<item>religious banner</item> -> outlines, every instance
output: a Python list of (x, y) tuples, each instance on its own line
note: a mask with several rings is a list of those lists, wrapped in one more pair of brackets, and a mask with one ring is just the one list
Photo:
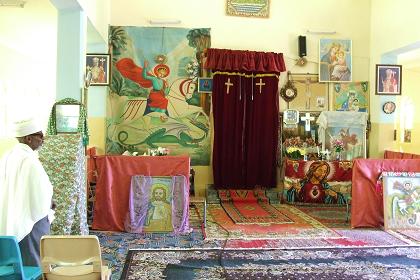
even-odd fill
[(203, 51), (210, 46), (210, 29), (159, 28), (143, 27), (122, 27), (112, 26), (110, 30), (110, 51), (113, 55), (112, 64), (112, 76), (108, 100), (106, 126), (106, 154), (121, 154), (126, 151), (142, 154), (147, 153), (148, 149), (163, 147), (169, 149), (169, 155), (189, 154), (192, 165), (208, 165), (210, 161), (210, 136), (209, 105), (204, 93), (199, 93), (197, 85), (201, 67), (201, 59)]
[(364, 112), (368, 112), (369, 106), (369, 86), (368, 82), (356, 82), (352, 83), (333, 83), (333, 109), (336, 111), (347, 111)]
[(391, 229), (420, 229), (420, 173), (410, 172), (382, 172), (383, 180), (383, 186), (384, 218), (384, 225), (386, 230)]
[(189, 216), (188, 212), (189, 206), (188, 200), (189, 196), (186, 178), (182, 176), (161, 177), (157, 176), (144, 176), (133, 176), (131, 179), (131, 184), (129, 200), (129, 210), (127, 215), (127, 219), (125, 223), (125, 230), (132, 233), (153, 232), (162, 232), (185, 233), (190, 232), (189, 223)]
[(287, 159), (285, 167), (285, 175), (283, 195), (283, 200), (288, 203), (310, 203), (333, 204), (347, 204), (351, 196), (352, 165), (352, 161), (314, 161), (292, 160)]

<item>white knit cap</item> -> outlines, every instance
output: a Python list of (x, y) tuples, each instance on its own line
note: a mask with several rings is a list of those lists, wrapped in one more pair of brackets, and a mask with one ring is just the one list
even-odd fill
[(30, 119), (27, 119), (19, 121), (13, 123), (12, 132), (14, 137), (21, 137), (29, 135), (43, 130), (40, 124), (33, 118)]

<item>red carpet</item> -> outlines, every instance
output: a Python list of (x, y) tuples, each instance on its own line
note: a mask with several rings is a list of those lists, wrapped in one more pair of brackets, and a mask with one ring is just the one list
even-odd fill
[(219, 190), (219, 196), (221, 200), (221, 204), (224, 209), (233, 222), (237, 224), (276, 224), (293, 223), (293, 221), (269, 204), (269, 199), (265, 196), (265, 192), (262, 190)]

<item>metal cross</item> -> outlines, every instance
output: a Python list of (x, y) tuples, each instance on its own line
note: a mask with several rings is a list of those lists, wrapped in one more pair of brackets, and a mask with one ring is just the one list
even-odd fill
[(259, 92), (261, 95), (262, 91), (262, 86), (263, 86), (266, 84), (262, 82), (262, 78), (260, 78), (259, 83), (256, 83), (257, 86), (259, 86)]

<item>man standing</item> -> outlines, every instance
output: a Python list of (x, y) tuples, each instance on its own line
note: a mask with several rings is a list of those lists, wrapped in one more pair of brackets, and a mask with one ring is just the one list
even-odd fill
[(48, 217), (51, 212), (53, 188), (48, 176), (38, 158), (36, 151), (43, 143), (43, 134), (40, 125), (33, 119), (29, 119), (15, 123), (13, 132), (19, 143), (4, 155), (0, 162), (0, 235), (8, 235), (15, 236), (19, 242), (21, 252), (24, 265), (29, 266), (40, 266), (40, 254), (39, 247), (41, 237), (50, 233), (50, 223)]
[(152, 197), (148, 207), (147, 217), (145, 223), (145, 232), (168, 232), (173, 231), (172, 220), (172, 208), (167, 199), (167, 187), (161, 184), (154, 184), (152, 187)]

